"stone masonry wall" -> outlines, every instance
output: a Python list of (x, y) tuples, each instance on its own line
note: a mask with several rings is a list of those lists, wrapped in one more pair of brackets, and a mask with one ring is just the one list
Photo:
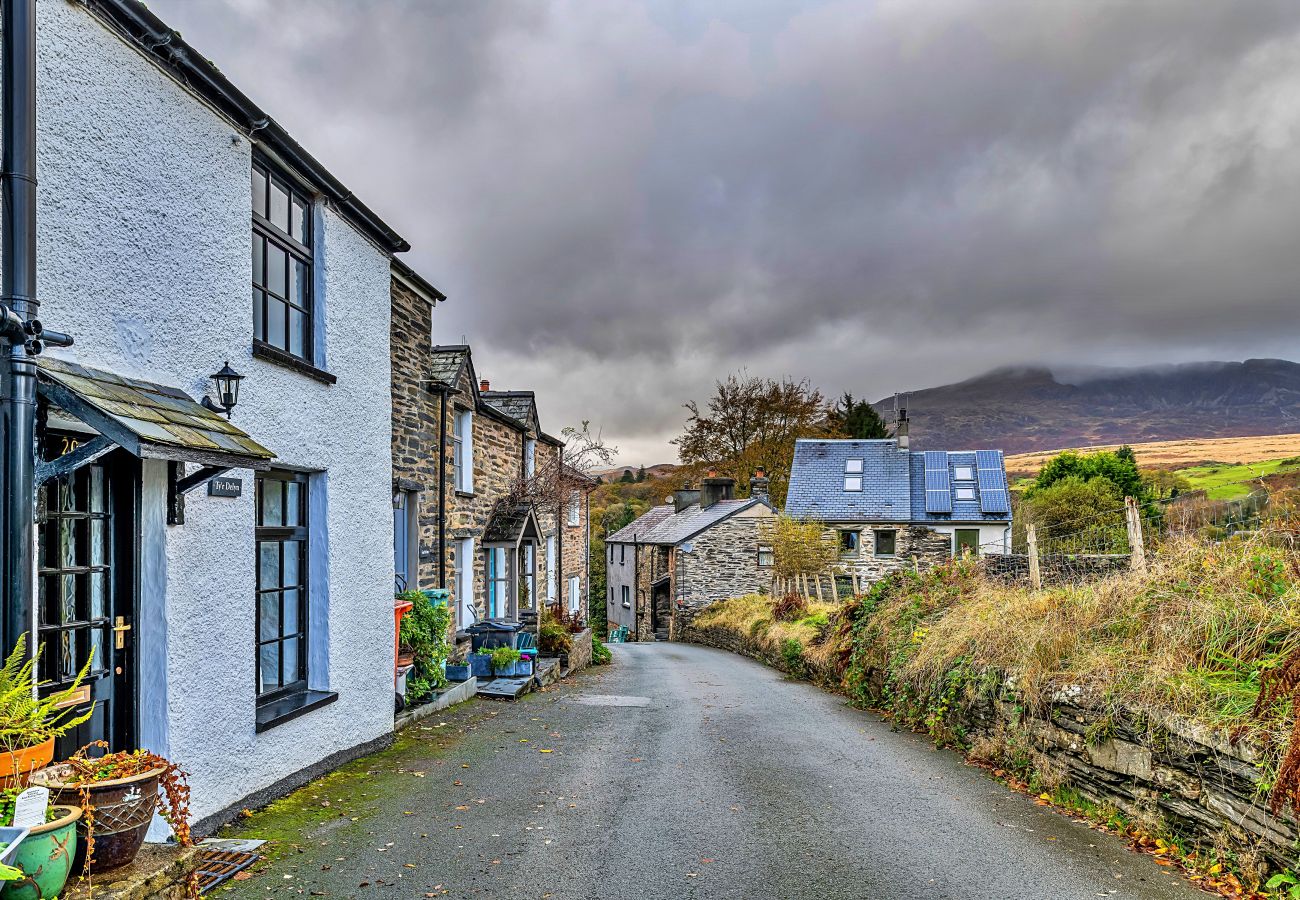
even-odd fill
[[(1131, 565), (1131, 556), (1127, 554), (1045, 554), (1040, 556), (1040, 577), (1045, 585), (1058, 584), (1097, 579), (1128, 571)], [(1030, 581), (1028, 554), (1003, 554), (981, 557), (981, 566), (986, 576), (1001, 582), (1028, 585)]]
[[(856, 531), (860, 533), (859, 545), (856, 551), (841, 553), (840, 560), (846, 571), (855, 571), (860, 579), (868, 584), (876, 582), (889, 573), (914, 566), (924, 569), (948, 561), (952, 555), (951, 535), (939, 533), (923, 527), (904, 527), (889, 524), (859, 525), (840, 525), (828, 530), (827, 538), (839, 541), (838, 531)], [(896, 535), (895, 552), (890, 556), (875, 556), (877, 534), (881, 531), (894, 531)]]
[(753, 593), (770, 592), (772, 580), (771, 568), (758, 565), (758, 549), (761, 539), (761, 523), (771, 521), (769, 516), (734, 515), (696, 536), (675, 551), (674, 606), (671, 627), (672, 631), (685, 627), (698, 611), (713, 601)]
[[(963, 725), (968, 740), (1019, 752), (1028, 750), (1040, 776), (1069, 786), (1096, 804), (1112, 806), (1136, 821), (1161, 824), (1205, 847), (1257, 848), (1274, 867), (1296, 868), (1299, 833), (1295, 820), (1270, 815), (1265, 797), (1267, 775), (1256, 748), (1245, 742), (1235, 742), (1171, 717), (1118, 715), (1088, 701), (1082, 689), (1059, 690), (1044, 710), (1017, 702), (1014, 692), (1004, 690), (1001, 698), (970, 701), (950, 714), (954, 723)], [(683, 628), (680, 639), (743, 654), (778, 669), (786, 669), (779, 652), (764, 641), (726, 628)], [(816, 669), (806, 657), (804, 671), (797, 674), (833, 689), (840, 688), (836, 673)], [(873, 681), (878, 691), (884, 677)], [(882, 702), (877, 692), (871, 702)]]

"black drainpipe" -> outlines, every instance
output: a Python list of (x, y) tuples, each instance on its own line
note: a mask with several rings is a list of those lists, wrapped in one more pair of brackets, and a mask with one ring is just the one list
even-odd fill
[[(439, 549), (438, 582), (440, 588), (447, 589), (446, 576), (446, 455), (447, 404), (449, 393), (445, 388), (440, 395), (439, 465), (438, 500), (438, 541)], [(457, 604), (461, 602), (461, 598), (456, 597)]]
[(35, 0), (5, 0), (0, 20), (2, 61), (0, 65), (0, 116), (2, 120), (3, 174), (0, 251), (0, 302), (3, 306), (4, 366), (0, 378), (0, 426), (3, 430), (3, 594), (3, 637), (0, 647), (6, 654), (26, 635), (30, 655), (33, 626), (34, 501), (35, 497), (34, 448), (36, 368), (33, 354), (40, 346), (27, 338), (40, 329), (34, 322), (39, 306), (36, 294), (36, 261)]

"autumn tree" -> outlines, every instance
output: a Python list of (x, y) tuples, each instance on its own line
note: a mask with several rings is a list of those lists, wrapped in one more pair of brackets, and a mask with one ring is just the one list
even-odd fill
[(770, 495), (777, 505), (783, 505), (788, 484), (796, 438), (827, 436), (828, 409), (822, 394), (805, 380), (757, 378), (740, 372), (717, 382), (714, 394), (702, 408), (694, 401), (684, 404), (689, 413), (684, 433), (672, 442), (677, 445), (680, 459), (691, 478), (697, 478), (710, 468), (735, 479), (740, 496), (747, 495), (750, 477), (758, 466), (764, 467), (770, 479)]

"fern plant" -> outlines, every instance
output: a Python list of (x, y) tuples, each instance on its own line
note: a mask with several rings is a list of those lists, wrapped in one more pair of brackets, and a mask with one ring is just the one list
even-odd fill
[(0, 751), (13, 751), (41, 744), (52, 738), (57, 738), (90, 719), (93, 708), (78, 716), (73, 703), (93, 660), (88, 660), (69, 687), (45, 697), (38, 696), (38, 688), (45, 686), (36, 682), (33, 674), (36, 658), (40, 657), (40, 649), (34, 658), (24, 661), (23, 644), (21, 639), (0, 668)]

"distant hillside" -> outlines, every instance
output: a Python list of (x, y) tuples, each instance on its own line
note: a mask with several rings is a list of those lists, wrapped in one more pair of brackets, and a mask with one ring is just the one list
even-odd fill
[[(1268, 435), (1300, 431), (1300, 364), (1283, 360), (1260, 359), (1241, 362), (1208, 362), (1159, 367), (1058, 372), (1042, 367), (1001, 368), (963, 382), (911, 392), (909, 408), (913, 446), (919, 449), (997, 447), (1014, 454), (1081, 446), (1205, 438)], [(884, 415), (892, 415), (893, 397), (875, 404)]]
[[(605, 481), (616, 480), (620, 478), (625, 470), (630, 471), (635, 476), (638, 471), (638, 466), (617, 466), (604, 469), (593, 470), (592, 475), (602, 477)], [(655, 478), (670, 474), (678, 468), (676, 465), (664, 463), (645, 467), (648, 478)]]

